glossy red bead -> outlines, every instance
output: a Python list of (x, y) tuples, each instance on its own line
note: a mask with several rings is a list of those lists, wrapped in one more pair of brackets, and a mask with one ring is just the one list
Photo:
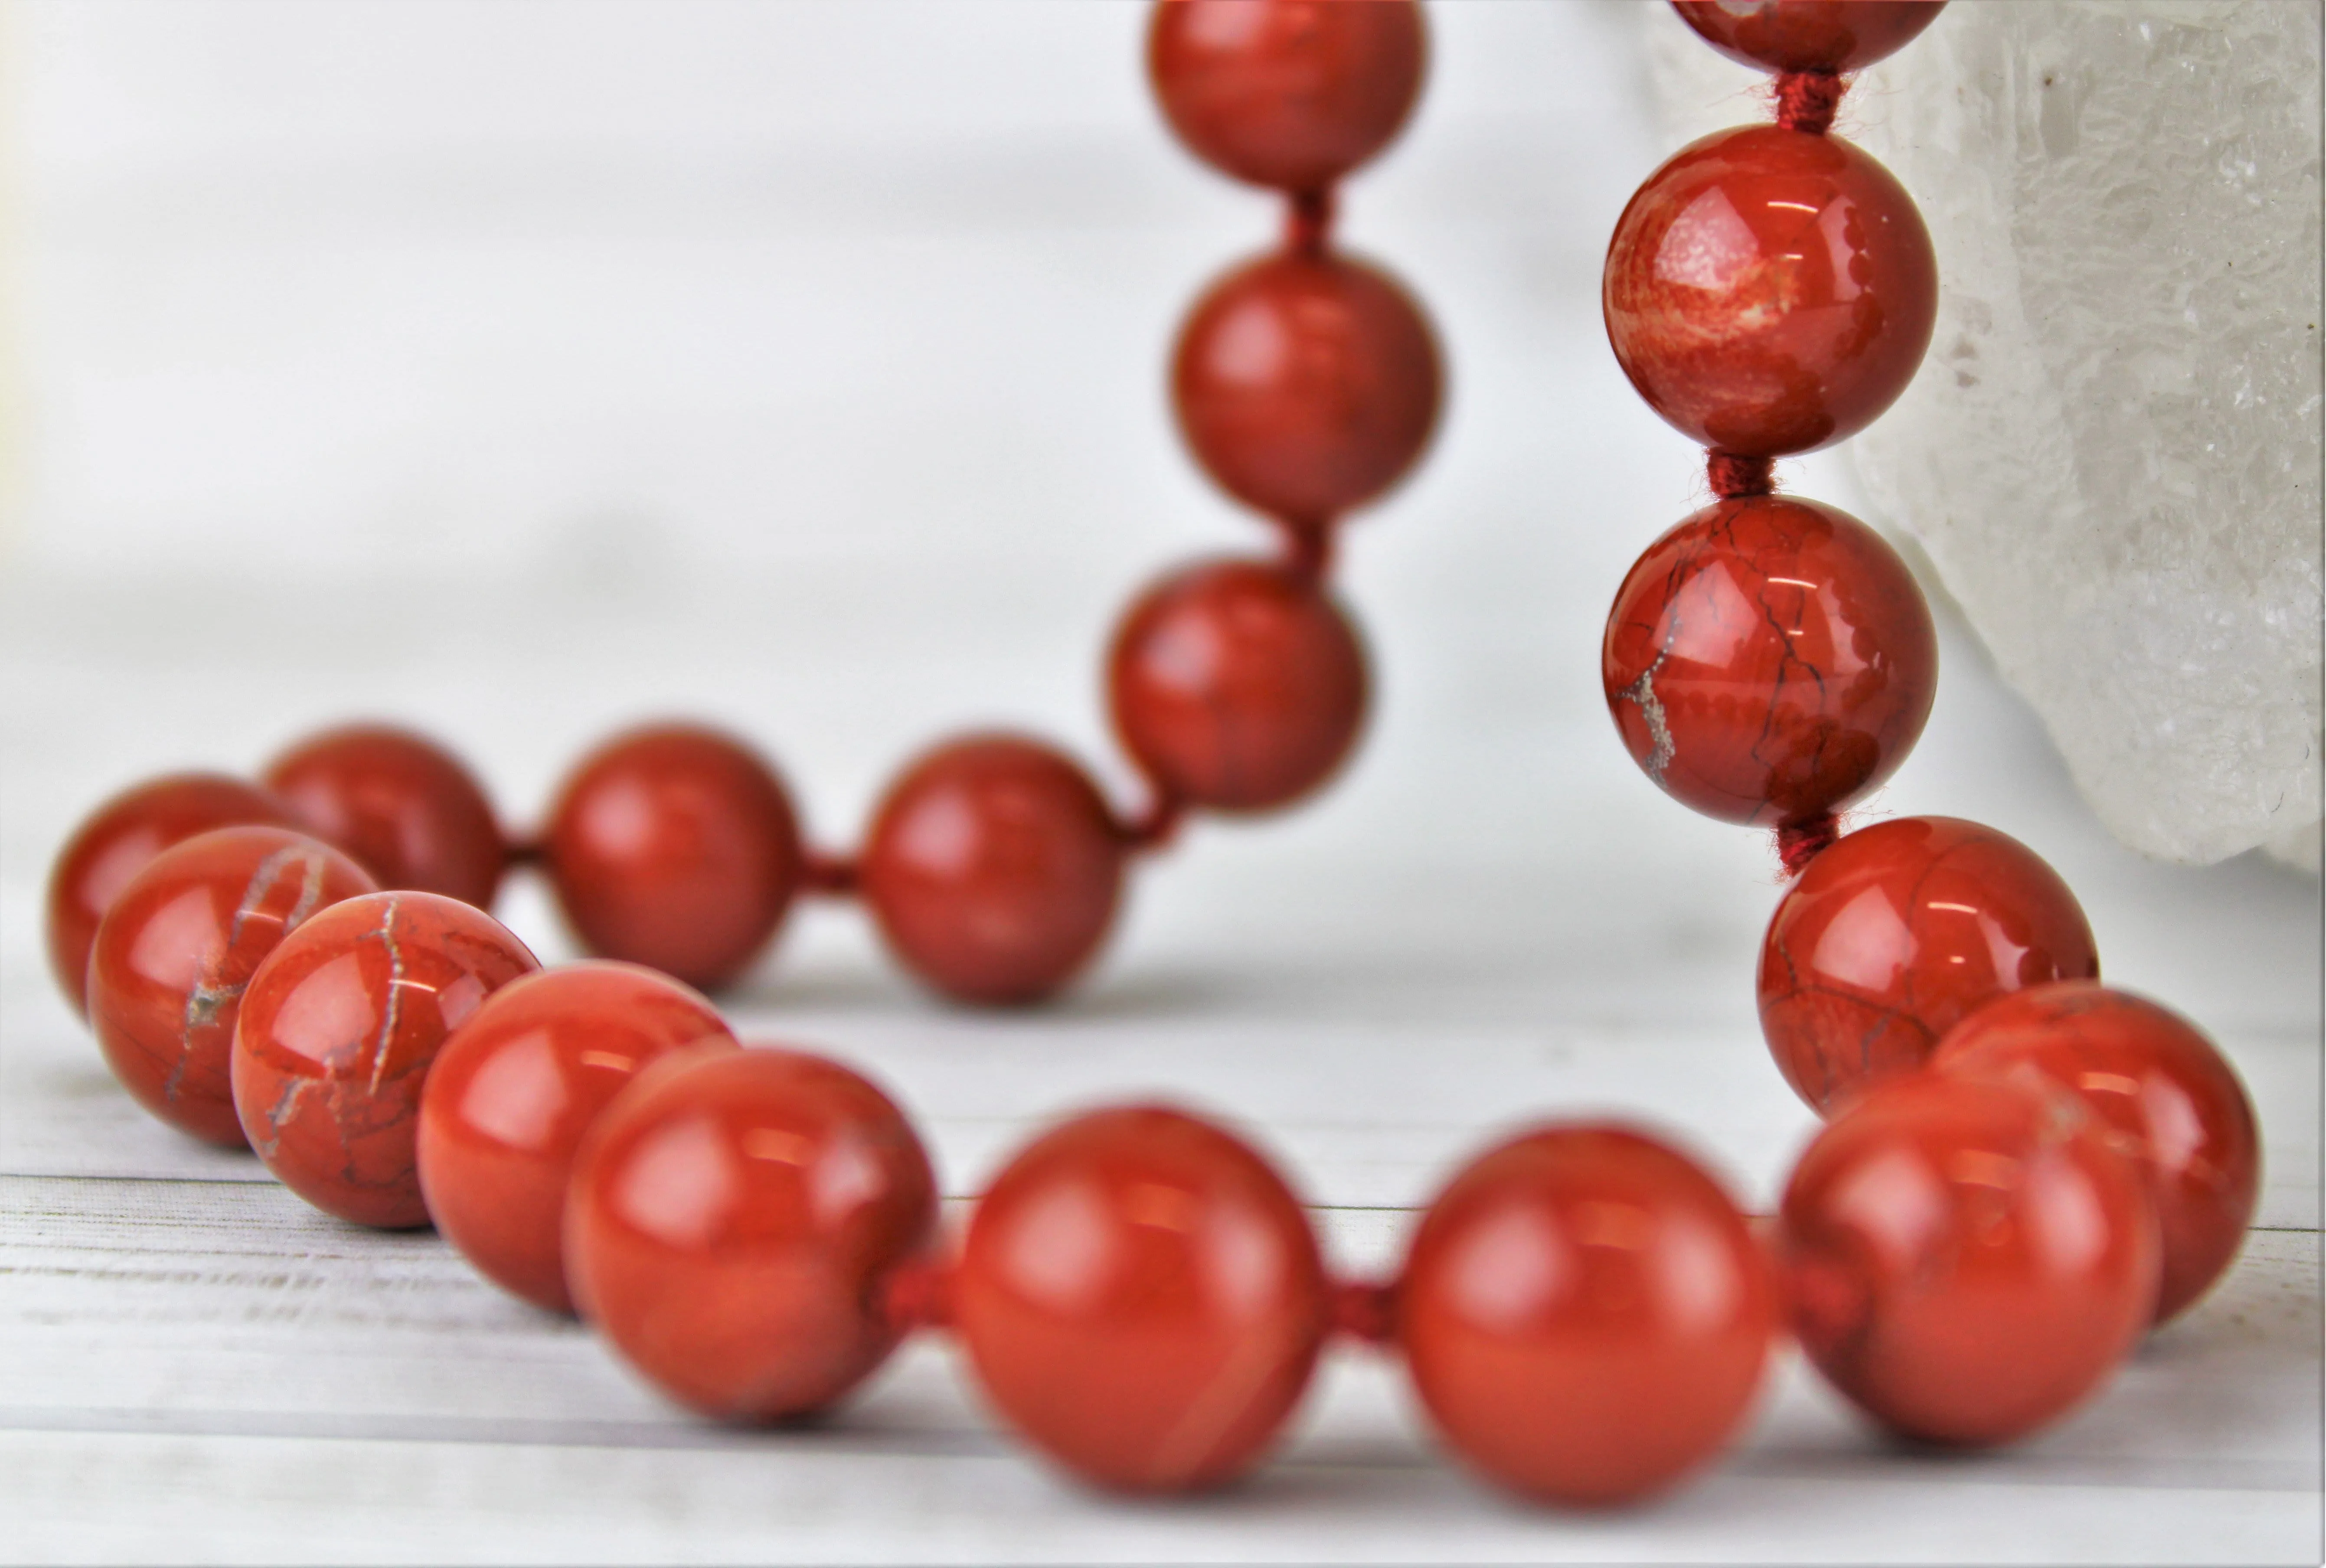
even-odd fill
[(882, 1304), (885, 1282), (898, 1266), (923, 1255), (932, 1243), (938, 1207), (935, 1179), (921, 1145), (898, 1109), (872, 1084), (835, 1062), (793, 1051), (758, 1048), (675, 1055), (649, 1069), (599, 1118), (578, 1155), (566, 1211), (565, 1251), (572, 1295), (628, 1361), (670, 1396), (711, 1416), (771, 1421), (818, 1410), (841, 1397), (882, 1362), (898, 1336)]
[(646, 964), (709, 990), (739, 980), (772, 941), (802, 883), (804, 860), (795, 818), (783, 783), (758, 754), (730, 736), (693, 725), (662, 725), (629, 731), (595, 750), (570, 775), (553, 811), (546, 836), (546, 865), (562, 907), (583, 943), (596, 954)]
[(112, 901), (144, 865), (168, 846), (220, 827), (256, 824), (294, 827), (294, 818), (284, 802), (243, 781), (222, 775), (191, 773), (159, 777), (131, 788), (104, 802), (79, 825), (57, 855), (45, 893), (45, 933), (49, 960), (59, 987), (77, 1011), (87, 1016), (88, 968), (97, 929)]
[(333, 729), (303, 741), (269, 765), (263, 781), (290, 804), (309, 830), (342, 849), (371, 870), (385, 888), (437, 893), (484, 909), (492, 904), (507, 856), (504, 839), (484, 790), (463, 763), (433, 741), (406, 730), (381, 725), (354, 725)]
[(2241, 1246), (2257, 1202), (2260, 1171), (2259, 1137), (2254, 1109), (2235, 1071), (2218, 1049), (2186, 1019), (2157, 1004), (2088, 981), (2065, 981), (2012, 993), (1978, 1008), (1947, 1035), (1931, 1061), (1936, 1072), (2014, 1076), (2031, 1072), (2080, 1096), (2117, 1147), (2146, 1172), (2161, 1229), (2163, 1262), (2154, 1321), (2165, 1322), (2191, 1306), (2226, 1272)]
[(1775, 71), (1853, 72), (1891, 55), (1916, 37), (1935, 20), (1946, 0), (1672, 0), (1673, 8), (1700, 37), (1731, 60)]
[(1119, 902), (1126, 843), (1103, 799), (1077, 765), (1041, 743), (1006, 734), (955, 739), (922, 756), (892, 785), (877, 811), (860, 863), (861, 892), (891, 950), (923, 982), (960, 999), (985, 1004), (1036, 1001), (1068, 982), (1094, 956), (1110, 928)]
[(1775, 1295), (1762, 1253), (1732, 1201), (1698, 1165), (1657, 1140), (1622, 1127), (1585, 1125), (1531, 1130), (1467, 1165), (1429, 1207), (1412, 1244), (1397, 1294), (1400, 1331), (1414, 1386), (1440, 1435), (1465, 1461), (1498, 1483), (1531, 1498), (1572, 1504), (1617, 1504), (1659, 1491), (1708, 1461), (1739, 1429), (1752, 1406), (1777, 1324)]
[(231, 1044), (243, 992), (258, 964), (302, 922), (343, 899), (377, 891), (375, 879), (349, 857), (306, 835), (281, 828), (247, 826), (215, 830), (173, 844), (147, 862), (118, 894), (99, 925), (88, 968), (90, 1018), (98, 1042), (115, 1076), (143, 1107), (159, 1118), (193, 1136), (229, 1147), (247, 1146), (229, 1089)]
[(1269, 1164), (1233, 1136), (1168, 1108), (1129, 1108), (1084, 1115), (1036, 1139), (998, 1177), (972, 1216), (954, 1280), (954, 1317), (978, 1384), (1006, 1421), (1052, 1461), (1098, 1486), (1140, 1492), (1185, 1492), (1222, 1485), (1255, 1467), (1289, 1419), (1307, 1383), (1330, 1318), (1330, 1295), (1314, 1238), (1297, 1200)]
[(1674, 799), (1724, 821), (1778, 825), (1840, 811), (1885, 783), (1919, 738), (1936, 694), (1938, 651), (1931, 617), (1909, 568), (1875, 532), (1834, 507), (1775, 495), (1722, 500), (1683, 521), (1643, 552), (1618, 590), (1603, 641), (1603, 685), (1612, 715), (1633, 757)]
[(1796, 1164), (1782, 1203), (1778, 1236), (1797, 1339), (1819, 1371), (1845, 1396), (1890, 1428), (1928, 1441), (1971, 1445), (2008, 1442), (2048, 1424), (2095, 1392), (2126, 1357), (2149, 1322), (2160, 1269), (2157, 1224), (2146, 1182), (2071, 1095), (1931, 1072), (1875, 1088), (1826, 1127)]
[(737, 1046), (732, 1032), (699, 994), (658, 971), (609, 960), (587, 960), (520, 977), (496, 992), (447, 1038), (428, 1074), (422, 1099), (416, 1148), (421, 1192), (434, 1225), (481, 1274), (512, 1293), (549, 1311), (572, 1312), (562, 1249), (563, 1211), (577, 1147), (593, 1120), (645, 1067), (675, 1052)]
[(1368, 679), (1364, 651), (1344, 612), (1312, 576), (1273, 562), (1222, 560), (1176, 572), (1151, 587), (1131, 608), (1116, 633), (1108, 663), (1110, 705), (1118, 736), (1143, 770), (1170, 797), (1218, 811), (1257, 811), (1284, 805), (1317, 789), (1337, 770), (1353, 747), (1366, 713)]
[(1620, 217), (1606, 259), (1603, 292), (1605, 324), (1616, 357), (1642, 396), (1668, 422), (1701, 444), (1739, 456), (1776, 457), (1823, 448), (1857, 432), (1886, 410), (1912, 379), (1931, 336), (1938, 295), (1934, 253), (1919, 213), (1902, 185), (1872, 157), (1839, 138), (1763, 125), (1719, 132), (1689, 144), (1649, 177)]
[(1151, 84), (1175, 133), (1197, 155), (1234, 178), (1293, 192), (1319, 190), (1379, 153), (1400, 132), (1418, 98), (1425, 65), (1426, 41), (1419, 6), (1411, 0), (1176, 0), (1152, 8), (1147, 61)]
[(2097, 978), (2099, 965), (2089, 927), (2070, 890), (2045, 862), (2010, 836), (1976, 823), (1943, 817), (1909, 817), (1883, 821), (1847, 835), (1815, 857), (1781, 900), (1764, 938), (1758, 975), (1759, 1014), (1771, 1053), (1794, 1090), (1822, 1114), (1878, 1081), (1920, 1068), (1943, 1035), (1971, 1012), (2006, 993), (2061, 979)]
[(1197, 302), (1180, 333), (1174, 355), (1172, 389), (1178, 426), (1201, 465), (1227, 493), (1266, 514), (1306, 523), (1321, 522), (1377, 497), (1413, 467), (1434, 431), (1440, 401), (1441, 367), (1434, 336), (1418, 303), (1389, 275), (1363, 263), (1327, 255), (1278, 254), (1244, 264), (1221, 279)]
[(395, 890), (348, 899), (313, 916), (283, 940), (253, 975), (244, 992), (232, 1053), (231, 1080), (236, 1109), (249, 1141), (271, 1173), (312, 1205), (343, 1219), (380, 1229), (411, 1228), (429, 1223), (416, 1174), (415, 1138), (423, 1082), (442, 1044), (498, 988), (539, 966), (521, 942), (490, 916), (447, 896)]

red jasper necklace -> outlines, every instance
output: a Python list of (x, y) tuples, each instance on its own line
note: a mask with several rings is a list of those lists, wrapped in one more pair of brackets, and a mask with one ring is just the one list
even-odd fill
[[(1596, 1505), (1651, 1495), (1711, 1460), (1746, 1417), (1782, 1328), (1845, 1396), (1894, 1430), (1949, 1443), (2010, 1441), (2094, 1393), (2148, 1326), (2186, 1310), (2233, 1261), (2258, 1191), (2255, 1118), (2233, 1070), (2196, 1028), (2158, 1005), (2099, 987), (2089, 929), (2057, 875), (2006, 835), (1949, 818), (1901, 818), (1842, 835), (1838, 816), (1891, 776), (1928, 717), (1937, 673), (1931, 619), (1910, 571), (1878, 534), (1836, 508), (1775, 494), (1771, 462), (1844, 439), (1881, 414), (1914, 374), (1935, 317), (1934, 253), (1911, 199), (1875, 161), (1828, 133), (1847, 78), (1928, 26), (1937, 0), (1677, 5), (1716, 47), (1776, 72), (1777, 122), (1707, 136), (1668, 160), (1625, 209), (1608, 252), (1604, 307), (1616, 358), (1653, 408), (1705, 446), (1716, 501), (1653, 543), (1622, 584), (1607, 624), (1602, 677), (1624, 743), (1668, 794), (1720, 819), (1772, 828), (1791, 873), (1760, 962), (1761, 1017), (1779, 1068), (1828, 1124), (1800, 1159), (1765, 1239), (1700, 1165), (1658, 1137), (1614, 1124), (1546, 1123), (1478, 1156), (1428, 1206), (1393, 1279), (1334, 1281), (1293, 1189), (1261, 1155), (1220, 1127), (1166, 1106), (1101, 1109), (1045, 1132), (996, 1176), (957, 1240), (939, 1233), (936, 1180), (919, 1137), (880, 1088), (822, 1055), (741, 1044), (702, 995), (752, 961), (802, 889), (861, 895), (895, 953), (927, 984), (972, 1002), (1029, 1001), (1071, 979), (1104, 938), (1129, 854), (1164, 842), (1186, 810), (1261, 811), (1317, 788), (1350, 750), (1366, 704), (1362, 647), (1323, 584), (1337, 517), (1395, 483), (1427, 444), (1440, 399), (1437, 348), (1404, 290), (1329, 247), (1333, 184), (1392, 138), (1419, 94), (1424, 39), (1413, 0), (1172, 0), (1154, 12), (1148, 63), (1172, 128), (1215, 167), (1289, 198), (1283, 247), (1216, 283), (1182, 329), (1171, 377), (1182, 431), (1209, 474), (1279, 527), (1277, 557), (1207, 562), (1167, 576), (1122, 620), (1107, 666), (1114, 726), (1154, 791), (1136, 818), (1120, 818), (1074, 762), (1032, 739), (983, 735), (938, 747), (892, 784), (853, 860), (805, 850), (781, 782), (731, 737), (665, 725), (612, 740), (567, 778), (538, 842), (509, 846), (468, 770), (417, 737), (356, 728), (295, 747), (256, 786), (209, 775), (165, 778), (108, 802), (64, 849), (50, 890), (50, 947), (60, 981), (139, 1103), (194, 1137), (244, 1145), (307, 1202), (358, 1224), (436, 1227), (490, 1280), (546, 1310), (577, 1312), (673, 1399), (721, 1419), (777, 1420), (840, 1400), (914, 1330), (949, 1329), (1000, 1418), (1067, 1471), (1113, 1489), (1175, 1493), (1227, 1483), (1262, 1461), (1335, 1333), (1400, 1355), (1432, 1426), (1463, 1462), (1526, 1497)], [(484, 908), (510, 862), (537, 858), (594, 959), (545, 970)]]

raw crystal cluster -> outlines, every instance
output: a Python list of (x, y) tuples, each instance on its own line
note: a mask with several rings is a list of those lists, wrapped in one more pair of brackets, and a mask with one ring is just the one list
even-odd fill
[[(2321, 8), (2308, 0), (1953, 5), (1918, 42), (1858, 79), (1835, 127), (1886, 162), (1921, 203), (1939, 255), (1942, 291), (1931, 351), (1891, 413), (1855, 441), (1853, 457), (1873, 508), (1919, 543), (2007, 679), (2038, 710), (2095, 812), (2126, 844), (2167, 859), (2208, 863), (2259, 845), (2316, 869), (2321, 808)], [(1642, 6), (1646, 49), (1672, 144), (1760, 114), (1754, 74), (1716, 55), (1662, 6)]]

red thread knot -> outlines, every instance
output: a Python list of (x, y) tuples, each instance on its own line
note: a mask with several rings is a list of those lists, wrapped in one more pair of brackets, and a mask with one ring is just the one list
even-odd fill
[(1762, 456), (1740, 456), (1713, 450), (1707, 452), (1707, 474), (1710, 487), (1718, 497), (1726, 499), (1771, 494), (1774, 490), (1772, 459)]
[(1336, 207), (1334, 190), (1328, 187), (1294, 192), (1289, 199), (1283, 241), (1287, 250), (1307, 256), (1321, 254), (1329, 239)]
[(922, 1329), (947, 1327), (952, 1323), (952, 1274), (948, 1263), (943, 1257), (925, 1257), (907, 1260), (895, 1266), (885, 1277), (879, 1289), (878, 1311), (887, 1325), (900, 1337)]
[(1830, 846), (1841, 836), (1839, 820), (1828, 812), (1823, 812), (1801, 821), (1782, 824), (1775, 832), (1778, 853), (1787, 878), (1798, 877), (1819, 853)]
[(1124, 843), (1134, 851), (1158, 849), (1168, 845), (1174, 836), (1186, 813), (1186, 803), (1158, 786), (1154, 796), (1137, 817), (1118, 822), (1117, 830)]
[(1827, 71), (1789, 71), (1781, 73), (1775, 81), (1776, 123), (1782, 128), (1814, 135), (1827, 134), (1848, 83), (1839, 75)]
[(803, 881), (809, 890), (822, 894), (842, 896), (853, 894), (858, 888), (859, 877), (857, 862), (845, 857), (808, 850), (804, 857)]
[(1333, 1329), (1335, 1333), (1377, 1346), (1393, 1346), (1399, 1336), (1396, 1285), (1347, 1280), (1334, 1286), (1333, 1309)]
[(1271, 516), (1282, 541), (1284, 564), (1296, 573), (1312, 580), (1323, 578), (1330, 570), (1334, 557), (1336, 532), (1333, 520), (1313, 520)]

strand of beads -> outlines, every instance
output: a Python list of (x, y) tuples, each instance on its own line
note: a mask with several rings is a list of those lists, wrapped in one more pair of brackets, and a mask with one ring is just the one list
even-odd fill
[(1108, 1489), (1170, 1494), (1225, 1484), (1264, 1462), (1335, 1334), (1402, 1356), (1425, 1418), (1464, 1464), (1525, 1498), (1594, 1506), (1652, 1496), (1713, 1460), (1748, 1417), (1782, 1315), (1840, 1387), (1907, 1432), (1958, 1443), (2010, 1437), (2075, 1403), (2147, 1320), (2182, 1309), (2228, 1265), (2253, 1198), (2251, 1112), (2234, 1073), (2197, 1031), (2163, 1008), (2084, 982), (2027, 988), (1979, 1011), (1945, 1044), (1941, 1066), (1862, 1097), (1811, 1146), (1788, 1183), (1775, 1269), (1722, 1185), (1667, 1142), (1623, 1125), (1534, 1126), (1470, 1161), (1426, 1209), (1392, 1279), (1336, 1282), (1285, 1178), (1233, 1132), (1168, 1106), (1094, 1110), (1046, 1132), (1004, 1166), (958, 1239), (940, 1234), (931, 1161), (891, 1098), (846, 1065), (794, 1049), (747, 1048), (698, 992), (645, 967), (598, 959), (548, 970), (483, 912), (438, 894), (387, 890), (321, 841), (266, 825), (200, 833), (163, 851), (131, 878), (100, 928), (93, 972), (106, 1049), (143, 1101), (199, 1135), (248, 1146), (292, 1192), (334, 1216), (378, 1228), (433, 1224), (488, 1279), (543, 1309), (578, 1313), (670, 1397), (720, 1420), (788, 1420), (844, 1398), (915, 1329), (950, 1329), (999, 1417), (1070, 1474)]
[(1936, 314), (1935, 255), (1913, 202), (1885, 169), (1828, 130), (1851, 72), (1902, 47), (1932, 22), (1944, 0), (1763, 0), (1753, 5), (1673, 0), (1685, 21), (1722, 52), (1775, 72), (1776, 121), (1702, 137), (1651, 173), (1621, 216), (1608, 250), (1603, 299), (1611, 346), (1635, 388), (1666, 421), (1704, 444), (1715, 501), (1651, 544), (1619, 588), (1603, 645), (1603, 687), (1624, 742), (1651, 779), (1677, 800), (1721, 820), (1773, 827), (1791, 885), (1766, 932), (1757, 980), (1763, 1034), (1788, 1082), (1830, 1123), (1793, 1172), (1777, 1227), (1796, 1337), (1831, 1382), (1875, 1417), (1909, 1434), (1947, 1442), (2004, 1442), (2055, 1418), (2099, 1387), (2149, 1325), (2182, 1311), (2228, 1266), (2256, 1202), (2258, 1148), (2251, 1107), (2228, 1062), (2190, 1025), (2151, 1003), (2099, 987), (2091, 931), (2066, 884), (2024, 844), (1985, 826), (1940, 817), (1895, 819), (1843, 836), (1838, 815), (1887, 780), (1920, 736), (1936, 690), (1936, 646), (1928, 608), (1906, 565), (1875, 533), (1836, 508), (1773, 493), (1772, 461), (1847, 439), (1887, 409), (1921, 363)]
[(254, 822), (303, 826), (350, 854), (387, 888), (429, 891), (486, 908), (510, 863), (538, 861), (582, 945), (714, 989), (735, 981), (765, 952), (801, 893), (860, 896), (893, 953), (922, 981), (957, 999), (998, 1005), (1037, 1000), (1069, 982), (1097, 953), (1115, 920), (1129, 856), (1164, 844), (1189, 810), (1253, 813), (1287, 806), (1325, 785), (1353, 750), (1367, 709), (1369, 677), (1360, 637), (1323, 582), (1339, 518), (1381, 495), (1417, 462), (1436, 424), (1443, 376), (1431, 329), (1394, 279), (1330, 247), (1335, 183), (1393, 140), (1418, 101), (1425, 38), (1415, 0), (1192, 0), (1156, 7), (1148, 47), (1151, 82), (1170, 124), (1194, 152), (1228, 174), (1284, 193), (1289, 209), (1282, 247), (1216, 281), (1187, 318), (1172, 359), (1171, 392), (1180, 430), (1205, 472), (1279, 528), (1280, 557), (1200, 561), (1168, 573), (1140, 594), (1119, 625), (1105, 667), (1114, 730), (1152, 788), (1150, 804), (1122, 820), (1078, 764), (1043, 742), (1010, 733), (958, 737), (914, 760), (884, 794), (856, 858), (808, 849), (781, 776), (740, 739), (693, 724), (656, 724), (608, 740), (567, 775), (537, 840), (509, 841), (470, 770), (423, 737), (377, 726), (344, 727), (299, 744), (264, 771), (264, 791), (208, 774), (157, 779), (106, 803), (60, 854), (49, 895), (49, 951), (60, 986), (85, 1013), (88, 955), (103, 911), (130, 874), (163, 847), (209, 828)]

